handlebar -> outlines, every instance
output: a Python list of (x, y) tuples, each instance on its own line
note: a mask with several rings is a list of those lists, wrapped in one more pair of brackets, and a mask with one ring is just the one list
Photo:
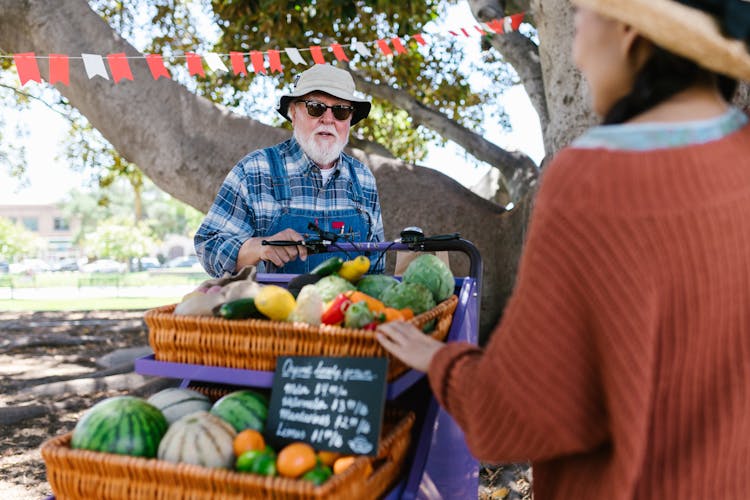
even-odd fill
[(481, 282), (483, 266), (479, 251), (471, 242), (460, 237), (459, 232), (441, 235), (429, 236), (415, 235), (401, 238), (391, 242), (351, 242), (339, 240), (335, 241), (316, 239), (301, 240), (297, 241), (291, 240), (262, 240), (261, 245), (282, 246), (305, 246), (312, 253), (334, 252), (341, 251), (366, 252), (364, 251), (378, 252), (406, 250), (423, 252), (446, 251), (459, 251), (467, 255), (470, 261), (469, 275), (476, 280), (478, 287)]

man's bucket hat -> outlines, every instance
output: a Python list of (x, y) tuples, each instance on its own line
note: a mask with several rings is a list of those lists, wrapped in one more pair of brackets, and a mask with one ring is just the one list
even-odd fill
[(574, 4), (591, 9), (605, 17), (626, 23), (655, 44), (675, 54), (693, 61), (706, 69), (738, 79), (750, 82), (750, 56), (746, 42), (750, 37), (750, 0), (571, 0)]
[(317, 64), (300, 74), (291, 93), (282, 95), (277, 106), (277, 110), (285, 119), (290, 120), (288, 113), (289, 104), (294, 100), (313, 92), (322, 92), (344, 100), (350, 101), (354, 109), (351, 121), (352, 126), (368, 116), (371, 106), (368, 100), (359, 98), (354, 95), (355, 90), (355, 83), (350, 73), (345, 70), (335, 67), (329, 64)]

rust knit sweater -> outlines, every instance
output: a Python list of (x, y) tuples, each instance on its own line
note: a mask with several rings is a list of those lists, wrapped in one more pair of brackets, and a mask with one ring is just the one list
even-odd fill
[(449, 344), (435, 356), (428, 377), (437, 397), (464, 430), (471, 451), (480, 460), (497, 463), (532, 461), (535, 499), (750, 499), (750, 224), (750, 125), (719, 140), (700, 145), (641, 152), (575, 149), (562, 150), (546, 171), (538, 194), (513, 296), (485, 351), (463, 343)]

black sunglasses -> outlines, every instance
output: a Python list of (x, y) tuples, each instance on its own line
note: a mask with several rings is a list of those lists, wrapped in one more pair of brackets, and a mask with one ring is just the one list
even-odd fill
[(329, 107), (332, 111), (334, 118), (340, 121), (347, 120), (352, 114), (354, 110), (354, 107), (349, 105), (334, 105), (330, 106), (318, 101), (312, 100), (301, 100), (295, 102), (303, 103), (305, 104), (308, 115), (315, 118), (322, 116)]

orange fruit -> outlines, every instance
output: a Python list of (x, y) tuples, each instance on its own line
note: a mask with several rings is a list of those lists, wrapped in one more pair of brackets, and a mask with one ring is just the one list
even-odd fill
[(281, 476), (292, 478), (296, 478), (313, 468), (316, 464), (317, 458), (315, 451), (309, 444), (301, 442), (294, 442), (284, 447), (278, 454), (276, 463), (277, 471)]
[[(335, 460), (332, 468), (334, 474), (339, 474), (343, 472), (357, 460), (360, 456), (344, 456)], [(373, 473), (372, 462), (369, 460), (367, 460), (365, 468), (365, 477), (369, 477)]]
[(350, 466), (356, 460), (357, 456), (345, 456), (339, 458), (334, 462), (333, 466), (333, 470), (334, 474), (340, 474)]
[(337, 458), (341, 457), (341, 453), (337, 452), (325, 450), (321, 450), (316, 453), (322, 464), (331, 467)]
[(238, 457), (247, 451), (254, 450), (264, 450), (266, 445), (263, 435), (259, 431), (248, 428), (238, 433), (233, 441), (233, 447), (235, 455)]

